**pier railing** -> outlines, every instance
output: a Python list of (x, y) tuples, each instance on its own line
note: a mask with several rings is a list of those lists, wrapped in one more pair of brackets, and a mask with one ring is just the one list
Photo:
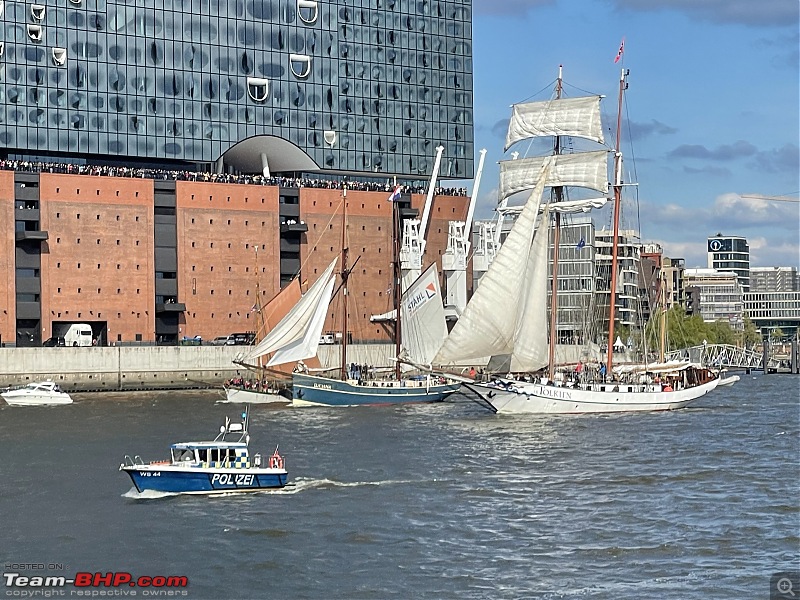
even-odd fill
[[(763, 369), (763, 353), (755, 350), (724, 344), (704, 344), (673, 351), (666, 354), (666, 360), (689, 360), (713, 368), (759, 369)], [(776, 368), (780, 365), (780, 361), (773, 357), (769, 357), (767, 368)]]

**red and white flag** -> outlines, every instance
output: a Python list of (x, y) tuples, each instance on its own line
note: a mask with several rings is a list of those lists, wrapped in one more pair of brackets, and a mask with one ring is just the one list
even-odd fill
[(619, 47), (619, 48), (618, 52), (614, 61), (615, 64), (618, 63), (622, 56), (624, 51), (624, 45), (625, 41), (624, 38), (623, 38)]

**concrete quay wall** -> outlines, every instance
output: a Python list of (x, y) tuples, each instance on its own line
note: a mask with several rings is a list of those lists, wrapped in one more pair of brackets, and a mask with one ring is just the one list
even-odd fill
[[(49, 348), (0, 348), (0, 388), (23, 385), (33, 381), (50, 380), (57, 382), (67, 391), (84, 391), (197, 388), (219, 386), (227, 379), (248, 372), (231, 362), (247, 348), (241, 346), (119, 346), (115, 347)], [(395, 348), (390, 344), (358, 344), (348, 346), (348, 361), (376, 365), (386, 365)], [(324, 366), (338, 365), (340, 349), (338, 345), (320, 346), (319, 357)]]

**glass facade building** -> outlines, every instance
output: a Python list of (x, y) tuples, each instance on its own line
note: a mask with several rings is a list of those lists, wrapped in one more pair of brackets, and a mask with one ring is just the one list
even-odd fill
[[(444, 145), (441, 178), (465, 179), (473, 177), (472, 0), (40, 0), (36, 2), (0, 1), (0, 150), (5, 156), (47, 158), (62, 156), (101, 162), (129, 160), (193, 168), (197, 166), (238, 169), (235, 161), (219, 160), (240, 141), (263, 138), (263, 144), (250, 147), (265, 163), (281, 163), (280, 171), (314, 171), (422, 178), (430, 175), (437, 145)], [(285, 162), (287, 146), (298, 150), (296, 163)]]
[(731, 271), (736, 273), (739, 282), (745, 292), (750, 290), (750, 259), (749, 246), (745, 238), (736, 236), (725, 236), (718, 234), (707, 239), (708, 268), (723, 271)]

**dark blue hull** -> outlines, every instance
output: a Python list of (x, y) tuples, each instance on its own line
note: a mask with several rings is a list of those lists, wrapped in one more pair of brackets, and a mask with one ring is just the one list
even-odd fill
[(459, 389), (461, 383), (439, 383), (428, 385), (423, 382), (410, 381), (399, 384), (395, 382), (369, 381), (360, 384), (356, 382), (336, 380), (296, 372), (293, 376), (293, 406), (349, 406), (387, 404), (427, 403), (441, 401)]
[(214, 470), (195, 468), (189, 468), (181, 470), (165, 469), (157, 469), (149, 466), (139, 467), (127, 466), (123, 468), (130, 476), (137, 490), (141, 492), (148, 490), (172, 493), (196, 493), (194, 494), (246, 491), (254, 491), (285, 487), (289, 474), (285, 472), (267, 472), (263, 469), (231, 470)]

